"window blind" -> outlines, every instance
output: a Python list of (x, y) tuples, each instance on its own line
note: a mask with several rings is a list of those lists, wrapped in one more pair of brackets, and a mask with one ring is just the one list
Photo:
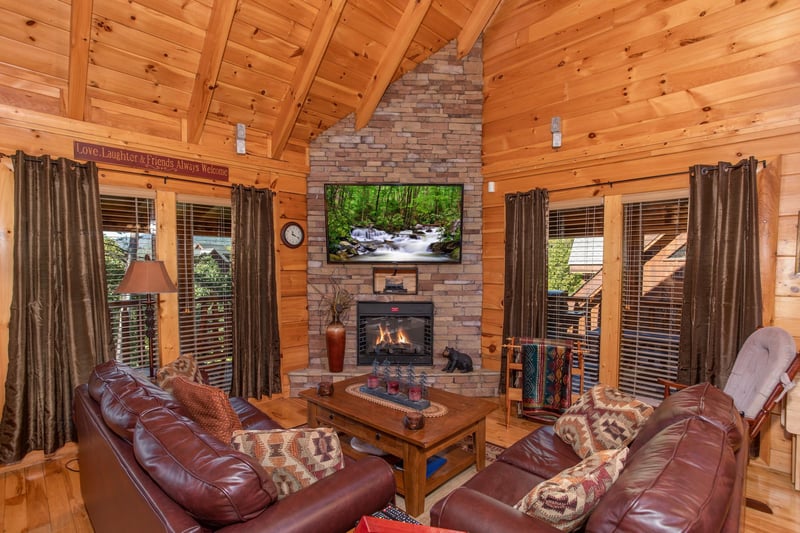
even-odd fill
[(226, 391), (230, 390), (232, 366), (232, 294), (231, 271), (231, 211), (229, 206), (182, 202), (177, 202), (178, 283), (180, 315), (179, 324), (181, 353), (191, 353), (208, 376), (211, 384)]
[(603, 220), (603, 205), (589, 206), (550, 210), (548, 225), (548, 283), (547, 338), (570, 340), (583, 351), (585, 387), (590, 387), (598, 382), (599, 355), (600, 302), (602, 294)]
[[(115, 292), (125, 273), (130, 262), (134, 260), (143, 260), (148, 256), (155, 260), (155, 212), (153, 199), (127, 196), (101, 195), (100, 203), (102, 220), (107, 289), (112, 338), (112, 348), (115, 359), (134, 368), (149, 370), (149, 350), (148, 341), (145, 331), (145, 295), (119, 294)], [(156, 327), (154, 346), (154, 365), (158, 366), (159, 356)]]
[(657, 383), (657, 378), (675, 379), (677, 374), (677, 361), (680, 331), (686, 237), (688, 221), (688, 198), (632, 203), (624, 205), (624, 237), (622, 304), (622, 323), (620, 367), (620, 389), (642, 399), (661, 400), (664, 388)]

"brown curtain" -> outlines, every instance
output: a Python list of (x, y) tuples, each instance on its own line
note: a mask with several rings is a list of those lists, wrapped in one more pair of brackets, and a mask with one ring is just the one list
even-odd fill
[[(503, 339), (503, 345), (511, 337), (542, 337), (546, 336), (547, 316), (547, 256), (549, 199), (548, 192), (543, 189), (535, 189), (526, 193), (506, 194), (505, 199), (506, 226), (505, 235), (505, 257)], [(502, 350), (501, 363), (501, 391), (505, 386), (505, 370), (508, 350)]]
[(10, 320), (8, 377), (6, 383), (6, 401), (0, 425), (0, 460), (4, 463), (20, 461), (29, 451), (39, 450), (50, 454), (75, 437), (71, 414), (74, 387), (86, 382), (93, 367), (107, 359), (111, 343), (110, 327), (106, 294), (104, 255), (97, 172), (94, 163), (82, 165), (65, 159), (51, 160), (48, 156), (32, 157), (18, 151), (14, 158), (14, 179), (15, 201), (13, 290)]
[(272, 191), (237, 185), (232, 189), (233, 307), (233, 363), (232, 396), (261, 398), (263, 394), (270, 395), (281, 392), (280, 358), (276, 274)]
[(739, 349), (746, 338), (761, 325), (761, 294), (759, 260), (756, 176), (758, 161), (752, 157), (735, 165), (721, 162), (716, 166), (696, 165), (690, 169), (689, 221), (683, 307), (678, 367), (678, 380), (687, 384), (709, 382), (721, 388), (725, 385)]

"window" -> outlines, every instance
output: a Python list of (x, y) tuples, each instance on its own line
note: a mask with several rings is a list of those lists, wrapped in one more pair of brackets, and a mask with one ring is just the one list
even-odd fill
[[(100, 197), (107, 284), (107, 298), (109, 306), (114, 359), (135, 368), (149, 369), (149, 351), (148, 340), (145, 334), (145, 295), (118, 294), (115, 292), (125, 273), (130, 262), (134, 260), (143, 260), (148, 256), (155, 259), (155, 219), (154, 202), (152, 198), (144, 198), (104, 195)], [(158, 366), (159, 356), (156, 327), (156, 340), (154, 344), (154, 366)]]
[[(571, 340), (575, 344), (579, 343), (584, 355), (584, 372), (585, 386), (590, 387), (597, 383), (599, 366), (599, 335), (602, 286), (603, 231), (603, 206), (594, 206), (551, 210), (549, 216), (548, 261), (548, 307), (547, 338)], [(574, 386), (577, 392), (577, 382)]]
[(211, 384), (229, 392), (231, 384), (232, 356), (231, 210), (229, 206), (209, 205), (199, 203), (177, 202), (178, 281), (180, 317), (179, 324), (181, 353), (192, 353), (208, 376)]
[(622, 304), (622, 333), (620, 343), (620, 389), (642, 399), (661, 400), (664, 388), (657, 383), (657, 378), (675, 379), (677, 374), (677, 362), (680, 332), (688, 216), (688, 198), (624, 204), (624, 238)]

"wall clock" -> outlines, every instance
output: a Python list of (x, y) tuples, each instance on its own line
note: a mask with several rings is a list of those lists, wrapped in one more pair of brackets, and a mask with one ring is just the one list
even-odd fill
[(296, 222), (288, 222), (281, 227), (280, 236), (283, 243), (290, 248), (297, 248), (303, 243), (305, 235), (303, 227)]

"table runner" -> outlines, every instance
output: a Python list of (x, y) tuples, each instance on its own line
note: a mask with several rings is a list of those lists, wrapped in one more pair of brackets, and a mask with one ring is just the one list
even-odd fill
[[(417, 411), (418, 410), (404, 405), (389, 401), (364, 393), (359, 390), (363, 383), (351, 384), (346, 388), (346, 392), (358, 397), (386, 407), (392, 408), (400, 411), (407, 412)], [(420, 411), (427, 418), (439, 417), (445, 415), (448, 411), (447, 407), (431, 400), (431, 405), (427, 408)]]

